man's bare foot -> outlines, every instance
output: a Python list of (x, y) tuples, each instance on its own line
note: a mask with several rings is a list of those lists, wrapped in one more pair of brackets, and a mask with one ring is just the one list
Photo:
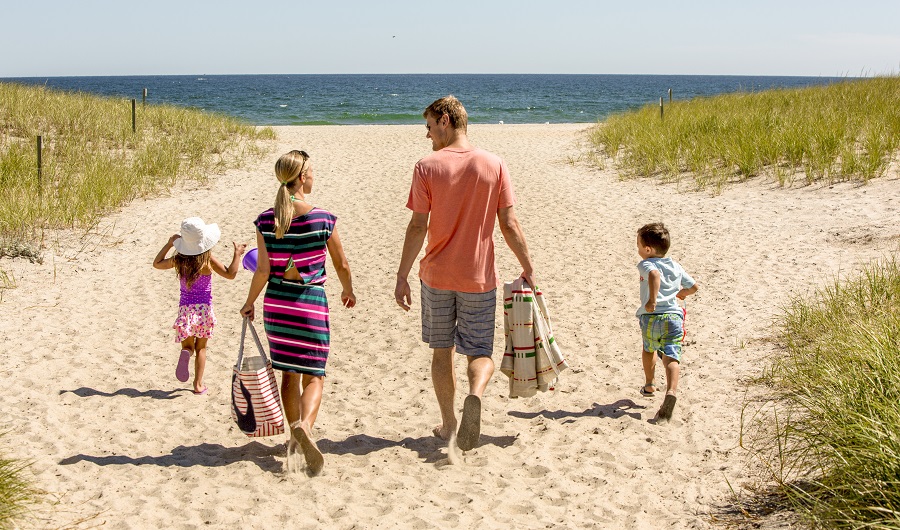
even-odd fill
[(463, 413), (459, 430), (457, 433), (457, 446), (464, 451), (468, 451), (475, 448), (479, 442), (480, 432), (481, 401), (478, 396), (469, 394), (464, 401)]
[(324, 457), (313, 440), (306, 422), (298, 421), (290, 425), (292, 436), (300, 448), (304, 455), (310, 475), (318, 475), (324, 466)]
[(446, 427), (442, 425), (438, 425), (433, 428), (433, 434), (442, 440), (446, 441), (450, 439), (451, 435), (455, 433), (456, 429), (456, 424), (451, 427)]

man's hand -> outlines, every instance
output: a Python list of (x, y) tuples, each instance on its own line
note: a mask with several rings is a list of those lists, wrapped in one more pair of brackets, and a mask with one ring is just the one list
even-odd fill
[(411, 304), (411, 292), (409, 284), (406, 278), (404, 278), (398, 275), (395, 290), (395, 299), (398, 305), (405, 311), (409, 311)]

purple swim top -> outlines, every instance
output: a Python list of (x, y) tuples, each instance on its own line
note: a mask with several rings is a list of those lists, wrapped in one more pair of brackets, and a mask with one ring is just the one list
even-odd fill
[(184, 306), (196, 304), (206, 304), (208, 305), (212, 303), (211, 284), (211, 275), (200, 275), (189, 288), (187, 288), (185, 279), (181, 277), (181, 291), (180, 306)]

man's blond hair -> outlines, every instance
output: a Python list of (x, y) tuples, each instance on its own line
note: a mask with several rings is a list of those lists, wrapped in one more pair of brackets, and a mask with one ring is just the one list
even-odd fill
[(468, 119), (466, 110), (460, 101), (454, 95), (449, 95), (436, 100), (423, 111), (423, 117), (427, 119), (430, 116), (438, 121), (444, 114), (448, 115), (452, 127), (456, 130), (461, 130), (466, 133)]

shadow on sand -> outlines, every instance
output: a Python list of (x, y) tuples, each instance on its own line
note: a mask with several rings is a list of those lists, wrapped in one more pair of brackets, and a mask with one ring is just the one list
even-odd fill
[(85, 387), (82, 387), (74, 390), (60, 390), (59, 394), (72, 393), (80, 397), (95, 397), (93, 396), (106, 397), (125, 396), (131, 398), (139, 398), (148, 397), (152, 399), (176, 399), (181, 395), (187, 393), (191, 393), (191, 389), (186, 388), (182, 389), (168, 390), (148, 390), (142, 391), (131, 388), (123, 388), (110, 393)]
[[(603, 417), (614, 419), (626, 416), (639, 420), (641, 419), (641, 411), (645, 410), (647, 407), (643, 405), (639, 405), (630, 399), (624, 399), (605, 405), (594, 403), (591, 408), (581, 411), (566, 411), (562, 410), (550, 411), (546, 410), (535, 412), (509, 411), (508, 414), (515, 417), (526, 419), (532, 419), (539, 416), (554, 420), (561, 420), (565, 418), (571, 418), (562, 423), (570, 423), (576, 420), (573, 418), (590, 417)], [(629, 412), (633, 410), (637, 412)]]
[[(317, 441), (318, 448), (324, 453), (339, 455), (350, 454), (360, 456), (395, 447), (400, 447), (413, 451), (426, 463), (437, 463), (446, 460), (447, 456), (444, 451), (449, 443), (434, 436), (414, 438), (408, 437), (398, 441), (384, 439), (362, 434), (357, 434), (340, 441), (334, 441), (324, 438)], [(479, 446), (492, 445), (502, 448), (508, 447), (515, 442), (516, 436), (503, 436), (497, 437), (481, 434)]]
[(60, 460), (60, 465), (70, 465), (82, 462), (89, 462), (99, 466), (116, 465), (153, 465), (163, 467), (192, 467), (196, 466), (219, 467), (241, 462), (252, 462), (266, 472), (281, 472), (282, 464), (274, 456), (284, 456), (285, 450), (284, 445), (268, 446), (255, 441), (239, 447), (226, 447), (222, 445), (205, 443), (193, 446), (176, 446), (169, 455), (132, 457), (123, 455), (97, 456), (80, 454)]

